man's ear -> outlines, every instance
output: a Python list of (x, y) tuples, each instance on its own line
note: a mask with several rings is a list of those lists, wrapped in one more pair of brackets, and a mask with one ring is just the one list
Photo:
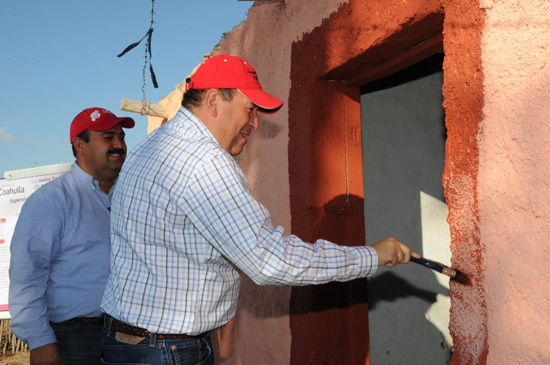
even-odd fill
[(220, 95), (218, 90), (216, 89), (209, 89), (206, 93), (204, 101), (204, 103), (206, 110), (211, 116), (216, 117), (217, 117), (219, 111), (218, 108), (220, 105)]
[(79, 137), (75, 137), (73, 140), (73, 143), (72, 143), (77, 153), (77, 155), (81, 155), (84, 154), (85, 142), (81, 139)]

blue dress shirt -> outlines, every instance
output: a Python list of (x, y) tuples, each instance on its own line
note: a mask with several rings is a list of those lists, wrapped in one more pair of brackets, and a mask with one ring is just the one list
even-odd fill
[(31, 195), (23, 206), (15, 228), (10, 248), (11, 252), (9, 300), (9, 311), (12, 318), (11, 327), (13, 332), (32, 349), (56, 342), (55, 335), (48, 321), (61, 322), (77, 317), (97, 317), (101, 315), (99, 307), (109, 272), (110, 244), (109, 240), (110, 196), (100, 189), (97, 181), (85, 172), (75, 163), (72, 167), (71, 171), (44, 185)]

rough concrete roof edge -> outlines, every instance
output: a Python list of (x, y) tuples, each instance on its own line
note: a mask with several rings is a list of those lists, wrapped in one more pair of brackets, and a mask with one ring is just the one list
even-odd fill
[(246, 23), (246, 19), (245, 19), (236, 25), (230, 30), (223, 33), (220, 39), (214, 48), (215, 49), (218, 47), (230, 36), (234, 29)]

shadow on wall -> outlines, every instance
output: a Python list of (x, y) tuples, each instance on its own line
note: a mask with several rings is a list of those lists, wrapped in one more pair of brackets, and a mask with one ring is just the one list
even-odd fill
[[(377, 315), (376, 321), (391, 321), (392, 327), (386, 331), (400, 334), (393, 337), (398, 343), (389, 344), (383, 349), (378, 349), (378, 353), (382, 351), (390, 362), (403, 355), (401, 354), (390, 354), (391, 349), (406, 347), (415, 341), (431, 345), (411, 348), (406, 351), (413, 358), (422, 363), (429, 363), (428, 359), (432, 358), (434, 349), (429, 346), (438, 346), (443, 353), (439, 355), (444, 357), (442, 364), (450, 363), (453, 350), (445, 333), (446, 329), (440, 328), (436, 325), (441, 316), (448, 316), (448, 312), (442, 314), (439, 300), (443, 297), (450, 297), (449, 289), (439, 284), (435, 277), (436, 273), (411, 263), (404, 266), (402, 271), (421, 270), (426, 270), (423, 282), (417, 283), (406, 280), (402, 274), (398, 275), (390, 269), (382, 271), (369, 280), (369, 310), (377, 309), (379, 313), (386, 313)], [(395, 306), (396, 302), (401, 303), (401, 310), (396, 310)], [(376, 330), (380, 330), (381, 325), (375, 325)], [(389, 333), (386, 337), (392, 337)], [(371, 334), (375, 337), (376, 333)], [(434, 292), (433, 288), (437, 288)]]
[(388, 270), (375, 276), (369, 280), (376, 281), (377, 286), (371, 286), (370, 293), (369, 309), (373, 309), (385, 302), (391, 302), (401, 298), (415, 298), (425, 303), (425, 311), (418, 310), (417, 316), (422, 317), (427, 311), (437, 300), (437, 294), (449, 295), (449, 290), (441, 286), (441, 292), (435, 292), (417, 287), (408, 281)]

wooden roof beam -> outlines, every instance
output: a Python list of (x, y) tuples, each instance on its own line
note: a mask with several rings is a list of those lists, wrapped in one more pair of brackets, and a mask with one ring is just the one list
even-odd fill
[(155, 117), (160, 117), (164, 119), (168, 119), (169, 117), (167, 112), (162, 105), (156, 104), (129, 99), (123, 98), (121, 104), (121, 110), (132, 112)]

